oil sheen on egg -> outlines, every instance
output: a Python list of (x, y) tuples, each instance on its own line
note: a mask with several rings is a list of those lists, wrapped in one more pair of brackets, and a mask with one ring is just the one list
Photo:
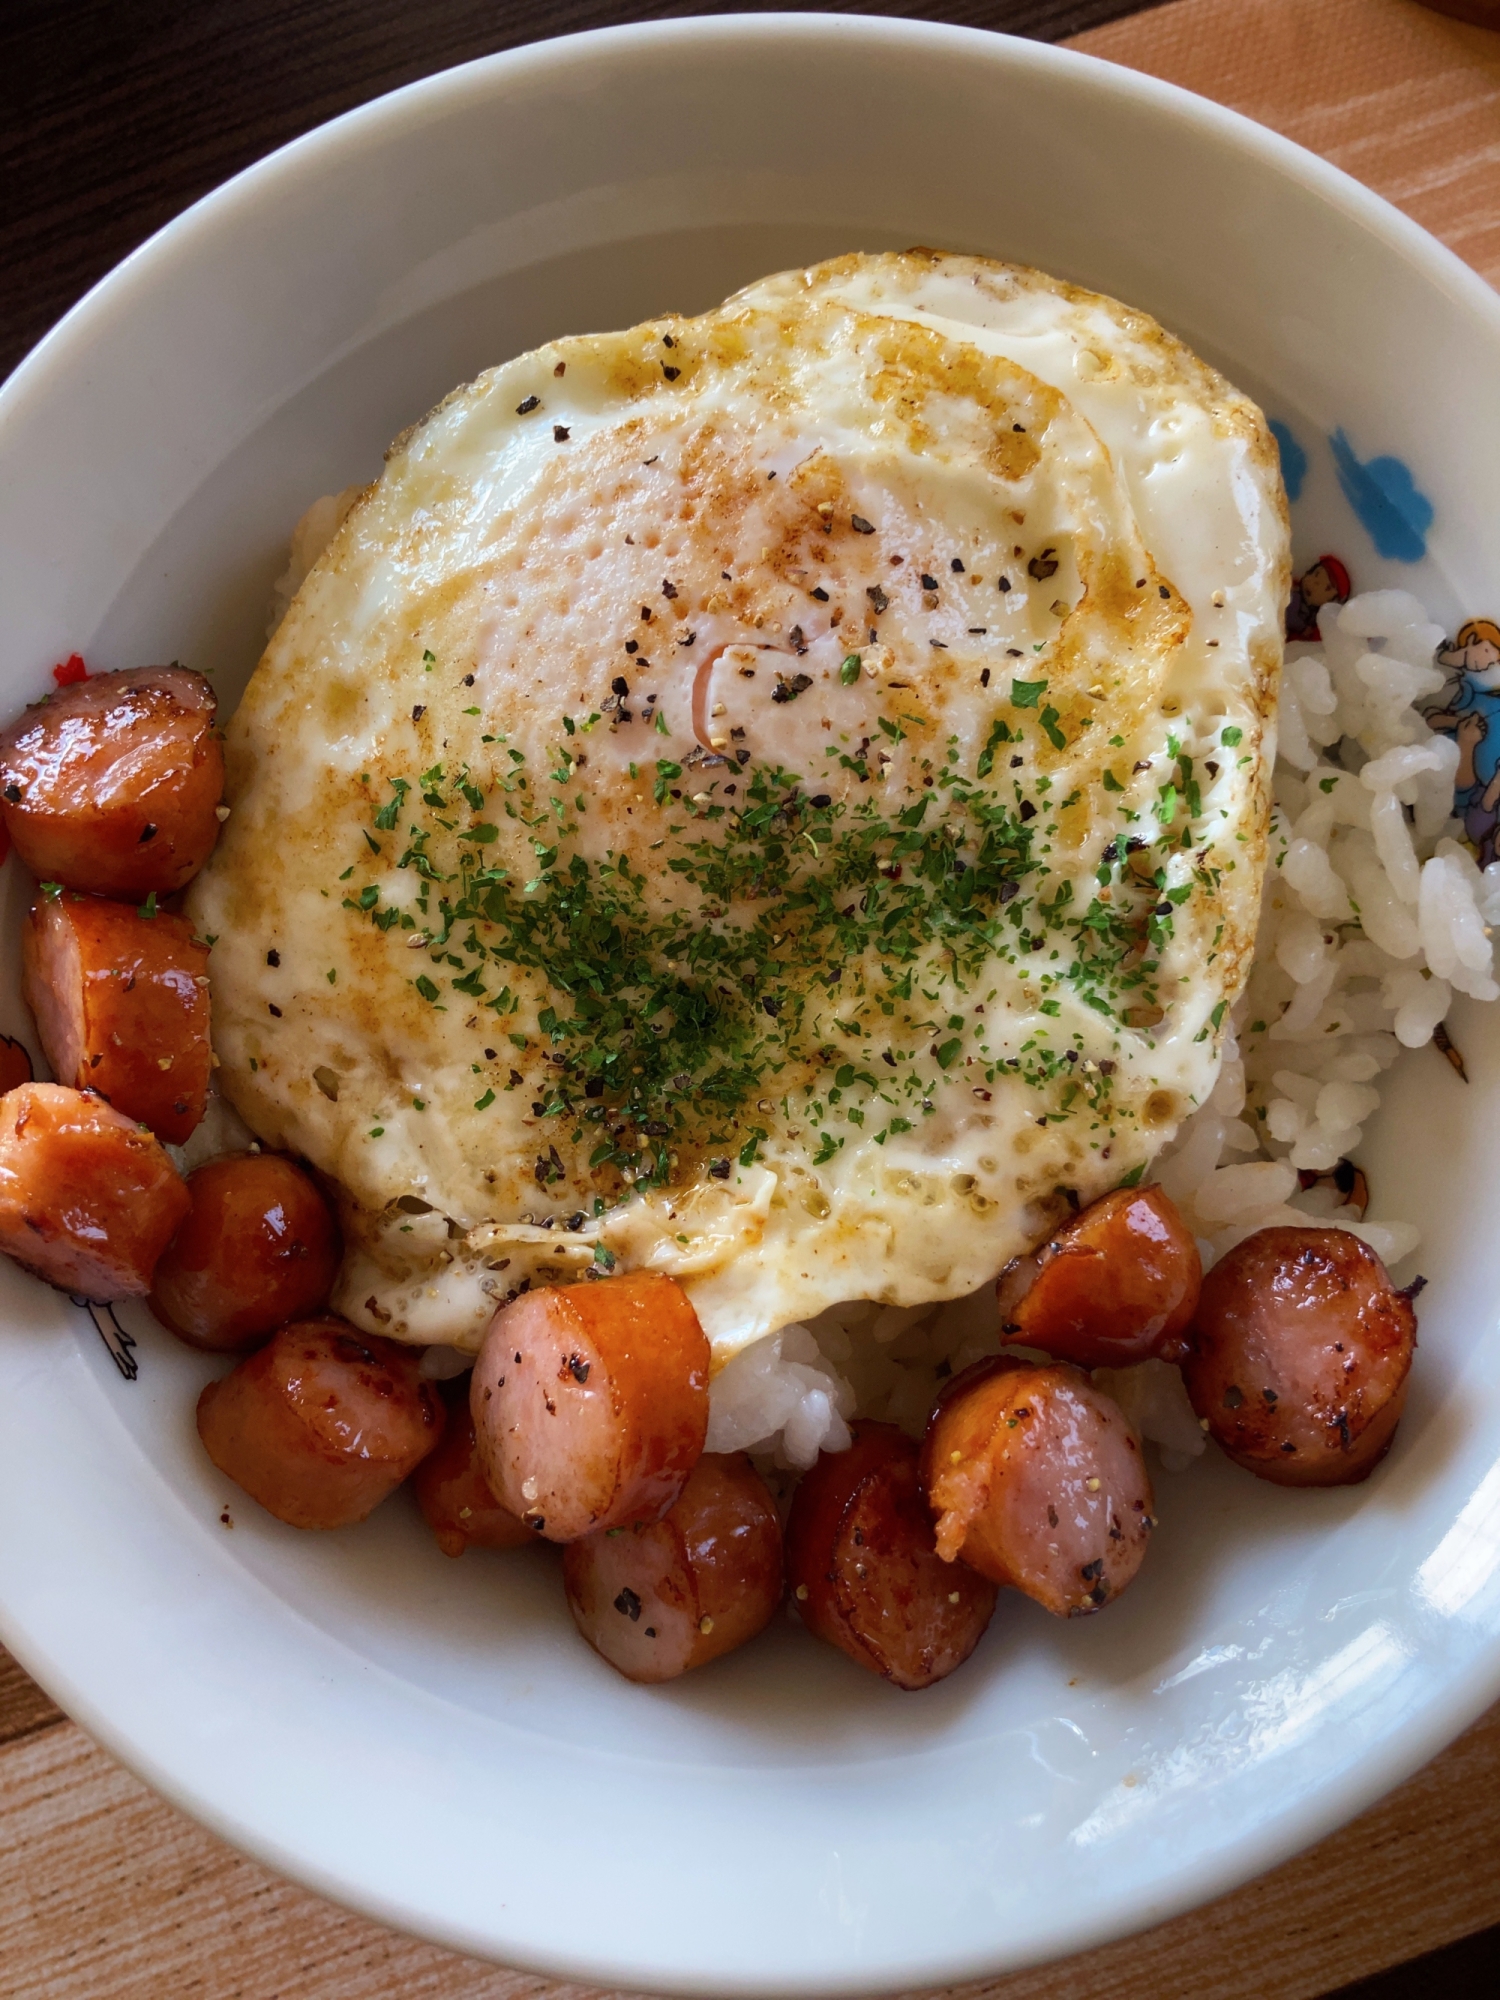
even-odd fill
[(335, 1302), (370, 1330), (475, 1349), (495, 1304), (522, 1286), (644, 1266), (684, 1282), (721, 1359), (747, 1340), (848, 1297), (908, 1305), (970, 1292), (1069, 1209), (1138, 1174), (1213, 1084), (1228, 1012), (1249, 967), (1265, 854), (1288, 528), (1274, 444), (1257, 409), (1145, 316), (1027, 270), (922, 252), (848, 259), (767, 280), (707, 315), (557, 342), (486, 374), (404, 435), (301, 586), (229, 730), (231, 819), (190, 905), (214, 947), (216, 1034), (226, 1092), (262, 1140), (304, 1155), (341, 1188), (347, 1255)]

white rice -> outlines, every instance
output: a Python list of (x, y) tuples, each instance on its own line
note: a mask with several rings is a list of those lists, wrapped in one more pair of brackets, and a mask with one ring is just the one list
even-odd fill
[[(1386, 589), (1319, 610), (1320, 644), (1289, 644), (1282, 678), (1270, 857), (1251, 979), (1231, 1015), (1219, 1079), (1208, 1100), (1185, 1121), (1151, 1172), (1194, 1228), (1206, 1268), (1258, 1228), (1316, 1220), (1353, 1230), (1390, 1266), (1418, 1248), (1418, 1229), (1387, 1214), (1375, 1220), (1325, 1182), (1301, 1189), (1301, 1172), (1330, 1175), (1359, 1145), (1381, 1099), (1375, 1082), (1403, 1052), (1429, 1044), (1458, 991), (1483, 1001), (1498, 998), (1489, 928), (1500, 923), (1500, 862), (1480, 872), (1451, 813), (1459, 751), (1453, 736), (1432, 731), (1417, 704), (1438, 697), (1447, 677), (1435, 661), (1445, 635), (1414, 595)], [(855, 1414), (890, 1421), (918, 1436), (943, 1380), (1001, 1348), (994, 1287), (966, 1298), (918, 1309), (851, 1302), (769, 1336), (737, 1355), (712, 1381), (708, 1450), (750, 1449), (768, 1472), (801, 1470), (849, 1442), (848, 1419)], [(1176, 1367), (1155, 1361), (1096, 1374), (1170, 1470), (1184, 1468), (1205, 1446)], [(315, 502), (295, 528), (288, 568), (276, 584), (273, 631), (309, 570), (364, 489), (353, 487)], [(428, 1372), (447, 1375), (468, 1364), (454, 1349), (431, 1350)]]
[(267, 639), (273, 637), (301, 586), (317, 561), (331, 542), (355, 503), (367, 489), (352, 485), (335, 494), (325, 495), (314, 501), (298, 521), (293, 531), (286, 567), (273, 584), (271, 614), (267, 627)]
[(168, 1145), (166, 1150), (179, 1173), (186, 1176), (203, 1164), (224, 1154), (260, 1150), (260, 1143), (225, 1098), (211, 1085), (202, 1120), (182, 1146)]
[[(1393, 590), (1364, 594), (1319, 612), (1323, 645), (1291, 644), (1282, 685), (1270, 858), (1252, 975), (1231, 1019), (1218, 1085), (1160, 1156), (1153, 1173), (1196, 1233), (1206, 1268), (1256, 1229), (1312, 1219), (1353, 1230), (1391, 1266), (1418, 1248), (1417, 1228), (1382, 1211), (1377, 1219), (1351, 1204), (1327, 1181), (1301, 1190), (1300, 1173), (1328, 1175), (1354, 1153), (1381, 1101), (1377, 1081), (1401, 1055), (1429, 1043), (1459, 991), (1481, 1001), (1498, 998), (1489, 928), (1500, 921), (1500, 862), (1480, 872), (1451, 813), (1459, 748), (1451, 736), (1432, 731), (1418, 706), (1441, 692), (1446, 676), (1434, 659), (1445, 635), (1413, 595)], [(806, 1468), (822, 1448), (843, 1448), (851, 1414), (887, 1419), (917, 1435), (943, 1379), (1000, 1347), (993, 1286), (967, 1299), (913, 1310), (851, 1303), (760, 1341), (728, 1363), (712, 1384), (709, 1450), (751, 1449), (769, 1467)], [(1098, 1374), (1171, 1471), (1186, 1466), (1205, 1446), (1176, 1368), (1157, 1361)]]

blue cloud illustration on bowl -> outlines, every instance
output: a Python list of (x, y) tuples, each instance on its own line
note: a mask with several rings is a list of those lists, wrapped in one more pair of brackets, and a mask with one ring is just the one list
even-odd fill
[(1426, 537), (1434, 517), (1434, 505), (1418, 487), (1409, 466), (1395, 456), (1379, 456), (1362, 463), (1344, 431), (1340, 427), (1328, 438), (1342, 492), (1382, 557), (1412, 564), (1426, 555)]
[[(1460, 753), (1454, 796), (1454, 815), (1481, 867), (1500, 859), (1500, 620), (1473, 616), (1461, 624), (1454, 639), (1436, 650), (1434, 664), (1447, 670), (1446, 686), (1424, 706), (1430, 727), (1455, 737)], [(1328, 435), (1327, 444), (1341, 492), (1380, 558), (1412, 564), (1424, 558), (1436, 510), (1406, 462), (1388, 453), (1361, 460), (1343, 427)], [(1325, 605), (1345, 603), (1355, 589), (1351, 559), (1328, 551), (1305, 563), (1292, 582), (1286, 622), (1287, 642), (1321, 643), (1318, 614)], [(1269, 425), (1277, 443), (1289, 502), (1295, 506), (1304, 491), (1311, 465), (1308, 452), (1285, 420), (1272, 418)]]
[[(1401, 459), (1385, 453), (1362, 461), (1345, 430), (1339, 426), (1326, 440), (1341, 491), (1381, 558), (1412, 564), (1427, 554), (1427, 537), (1435, 516), (1434, 504), (1419, 486), (1411, 468)], [(1295, 505), (1302, 496), (1310, 467), (1309, 453), (1286, 420), (1272, 417), (1268, 423), (1279, 450), (1282, 472), (1289, 502)]]

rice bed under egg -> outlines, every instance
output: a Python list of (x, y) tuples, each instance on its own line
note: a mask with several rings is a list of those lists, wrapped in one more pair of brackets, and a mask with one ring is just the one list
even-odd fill
[[(1249, 980), (1224, 1021), (1223, 1004), (1211, 1013), (1213, 1031), (1225, 1030), (1217, 1079), (1202, 1101), (1212, 1063), (1188, 1087), (1187, 1102), (1198, 1104), (1146, 1172), (1175, 1200), (1198, 1239), (1206, 1268), (1257, 1228), (1318, 1220), (1352, 1229), (1391, 1266), (1417, 1248), (1416, 1228), (1381, 1212), (1382, 1188), (1371, 1220), (1344, 1169), (1381, 1101), (1378, 1080), (1402, 1052), (1431, 1042), (1458, 991), (1482, 1000), (1498, 997), (1487, 926), (1500, 918), (1500, 863), (1480, 872), (1452, 816), (1459, 745), (1430, 726), (1422, 711), (1445, 685), (1436, 657), (1444, 635), (1415, 597), (1381, 590), (1322, 608), (1319, 644), (1290, 644), (1282, 677), (1268, 860)], [(737, 1352), (732, 1341), (713, 1382), (709, 1450), (750, 1449), (768, 1469), (809, 1467), (821, 1448), (847, 1445), (849, 1419), (860, 1414), (920, 1432), (942, 1381), (1001, 1346), (993, 1282), (962, 1299), (920, 1304), (838, 1303), (838, 1278), (781, 1298), (779, 1312), (750, 1313)], [(967, 358), (990, 318), (1026, 343), (1030, 361), (1041, 366), (1041, 334), (1064, 343), (1051, 365), (1073, 383), (1078, 342), (1121, 351), (1109, 370), (1180, 424), (1214, 411), (1217, 475), (1239, 449), (1257, 476), (1268, 475), (1276, 503), (1259, 524), (1265, 584), (1285, 554), (1285, 517), (1274, 467), (1255, 458), (1260, 415), (1140, 315), (1037, 274), (915, 251), (902, 258), (850, 259), (769, 279), (725, 306), (738, 341), (767, 309), (792, 315), (847, 309), (896, 316), (870, 326), (934, 320), (961, 342), (953, 351)], [(1076, 388), (1123, 466), (1134, 469), (1133, 502), (1157, 542), (1193, 569), (1206, 610), (1203, 554), (1158, 489), (1162, 469), (1095, 383)], [(1203, 1437), (1174, 1367), (1152, 1361), (1132, 1370), (1106, 1371), (1108, 1386), (1170, 1465), (1184, 1465), (1203, 1450)], [(298, 527), (287, 572), (277, 585), (277, 623), (361, 496), (354, 488), (315, 503)], [(938, 1181), (891, 1160), (887, 1177), (901, 1178), (906, 1240), (922, 1233), (924, 1208), (940, 1232)], [(1266, 588), (1259, 606), (1268, 692), (1276, 633), (1275, 591)], [(590, 343), (573, 343), (544, 378), (572, 383), (589, 360)], [(1223, 729), (1222, 742), (1243, 767), (1259, 747), (1239, 725)], [(734, 1257), (723, 1275), (740, 1304), (753, 1275), (744, 1258)], [(468, 1365), (458, 1348), (429, 1350), (430, 1373)], [(401, 1320), (392, 1329), (407, 1339), (467, 1338)], [(674, 351), (665, 378), (682, 375), (682, 328), (662, 342)], [(442, 407), (482, 406), (488, 377)], [(983, 1239), (958, 1281), (971, 1284), (983, 1267), (990, 1239)], [(1219, 954), (1211, 950), (1177, 970), (1205, 974)], [(799, 1310), (808, 1318), (757, 1338), (760, 1330)], [(1238, 988), (1238, 971), (1220, 967), (1226, 1001)], [(889, 604), (882, 586), (865, 591), (878, 616)], [(921, 578), (930, 606), (938, 603), (938, 577)], [(517, 419), (541, 405), (535, 391), (518, 403)], [(1131, 1165), (1118, 1157), (1092, 1193)], [(1241, 952), (1253, 921), (1253, 890), (1243, 917)], [(950, 1173), (942, 1189), (955, 1192), (974, 1179)], [(1207, 647), (1228, 645), (1222, 620)], [(412, 721), (428, 714), (425, 684)], [(996, 1238), (996, 1261), (1016, 1244)], [(860, 532), (874, 538), (875, 527), (855, 516)], [(701, 636), (696, 628), (678, 643), (691, 647)], [(1204, 653), (1222, 668), (1227, 653)], [(363, 1274), (350, 1297), (364, 1298)], [(1104, 788), (1122, 791), (1106, 770)], [(493, 381), (515, 387), (504, 370)]]
[[(1458, 744), (1430, 728), (1421, 707), (1445, 686), (1435, 656), (1445, 634), (1411, 593), (1385, 589), (1321, 610), (1322, 644), (1289, 644), (1281, 689), (1271, 854), (1251, 977), (1233, 1012), (1218, 1084), (1150, 1170), (1195, 1230), (1206, 1269), (1258, 1228), (1319, 1222), (1352, 1230), (1391, 1267), (1419, 1247), (1417, 1227), (1387, 1214), (1373, 1221), (1325, 1182), (1301, 1188), (1302, 1172), (1328, 1174), (1358, 1146), (1381, 1101), (1378, 1080), (1404, 1051), (1429, 1045), (1459, 991), (1482, 1001), (1499, 997), (1488, 927), (1500, 922), (1500, 862), (1480, 871), (1451, 814)], [(888, 1420), (917, 1436), (943, 1380), (1001, 1348), (994, 1287), (938, 1306), (893, 1307), (853, 1301), (763, 1338), (722, 1367), (712, 1383), (709, 1451), (748, 1450), (772, 1466), (799, 1471), (848, 1443), (851, 1416)], [(1174, 1365), (1156, 1361), (1098, 1375), (1171, 1472), (1187, 1468), (1206, 1443)]]
[[(1233, 1013), (1218, 1084), (1150, 1170), (1195, 1231), (1206, 1269), (1258, 1228), (1319, 1222), (1352, 1230), (1391, 1267), (1419, 1246), (1416, 1226), (1388, 1215), (1376, 1188), (1374, 1221), (1325, 1181), (1302, 1189), (1301, 1173), (1329, 1174), (1357, 1148), (1380, 1103), (1379, 1079), (1405, 1051), (1430, 1044), (1458, 992), (1483, 1001), (1499, 997), (1488, 927), (1500, 922), (1500, 862), (1480, 871), (1452, 815), (1458, 744), (1429, 727), (1422, 710), (1446, 680), (1434, 660), (1445, 634), (1409, 592), (1366, 592), (1320, 612), (1321, 645), (1290, 644), (1282, 685), (1271, 855), (1251, 977)], [(892, 1308), (853, 1302), (771, 1336), (732, 1359), (713, 1381), (709, 1450), (748, 1449), (779, 1467), (806, 1468), (822, 1448), (842, 1448), (851, 1415), (886, 1419), (917, 1435), (943, 1380), (1001, 1347), (994, 1291), (990, 1285), (968, 1298), (934, 1307)], [(1206, 1444), (1174, 1366), (1157, 1361), (1097, 1374), (1171, 1470), (1182, 1470)]]

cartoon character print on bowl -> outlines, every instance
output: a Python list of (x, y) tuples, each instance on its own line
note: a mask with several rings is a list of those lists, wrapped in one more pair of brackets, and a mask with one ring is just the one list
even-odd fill
[(1462, 625), (1452, 646), (1439, 651), (1436, 664), (1448, 669), (1451, 677), (1440, 707), (1426, 714), (1431, 729), (1454, 735), (1460, 755), (1455, 780), (1454, 811), (1482, 869), (1497, 859), (1497, 828), (1500, 824), (1500, 624), (1485, 618), (1474, 618)]
[(1352, 592), (1351, 572), (1340, 558), (1331, 554), (1320, 555), (1302, 574), (1294, 577), (1286, 617), (1286, 638), (1288, 642), (1322, 642), (1317, 612), (1329, 603), (1344, 604)]
[(139, 1376), (139, 1363), (136, 1357), (137, 1340), (120, 1321), (113, 1303), (91, 1301), (74, 1294), (69, 1301), (84, 1311), (98, 1333), (118, 1372), (125, 1381), (134, 1382)]

